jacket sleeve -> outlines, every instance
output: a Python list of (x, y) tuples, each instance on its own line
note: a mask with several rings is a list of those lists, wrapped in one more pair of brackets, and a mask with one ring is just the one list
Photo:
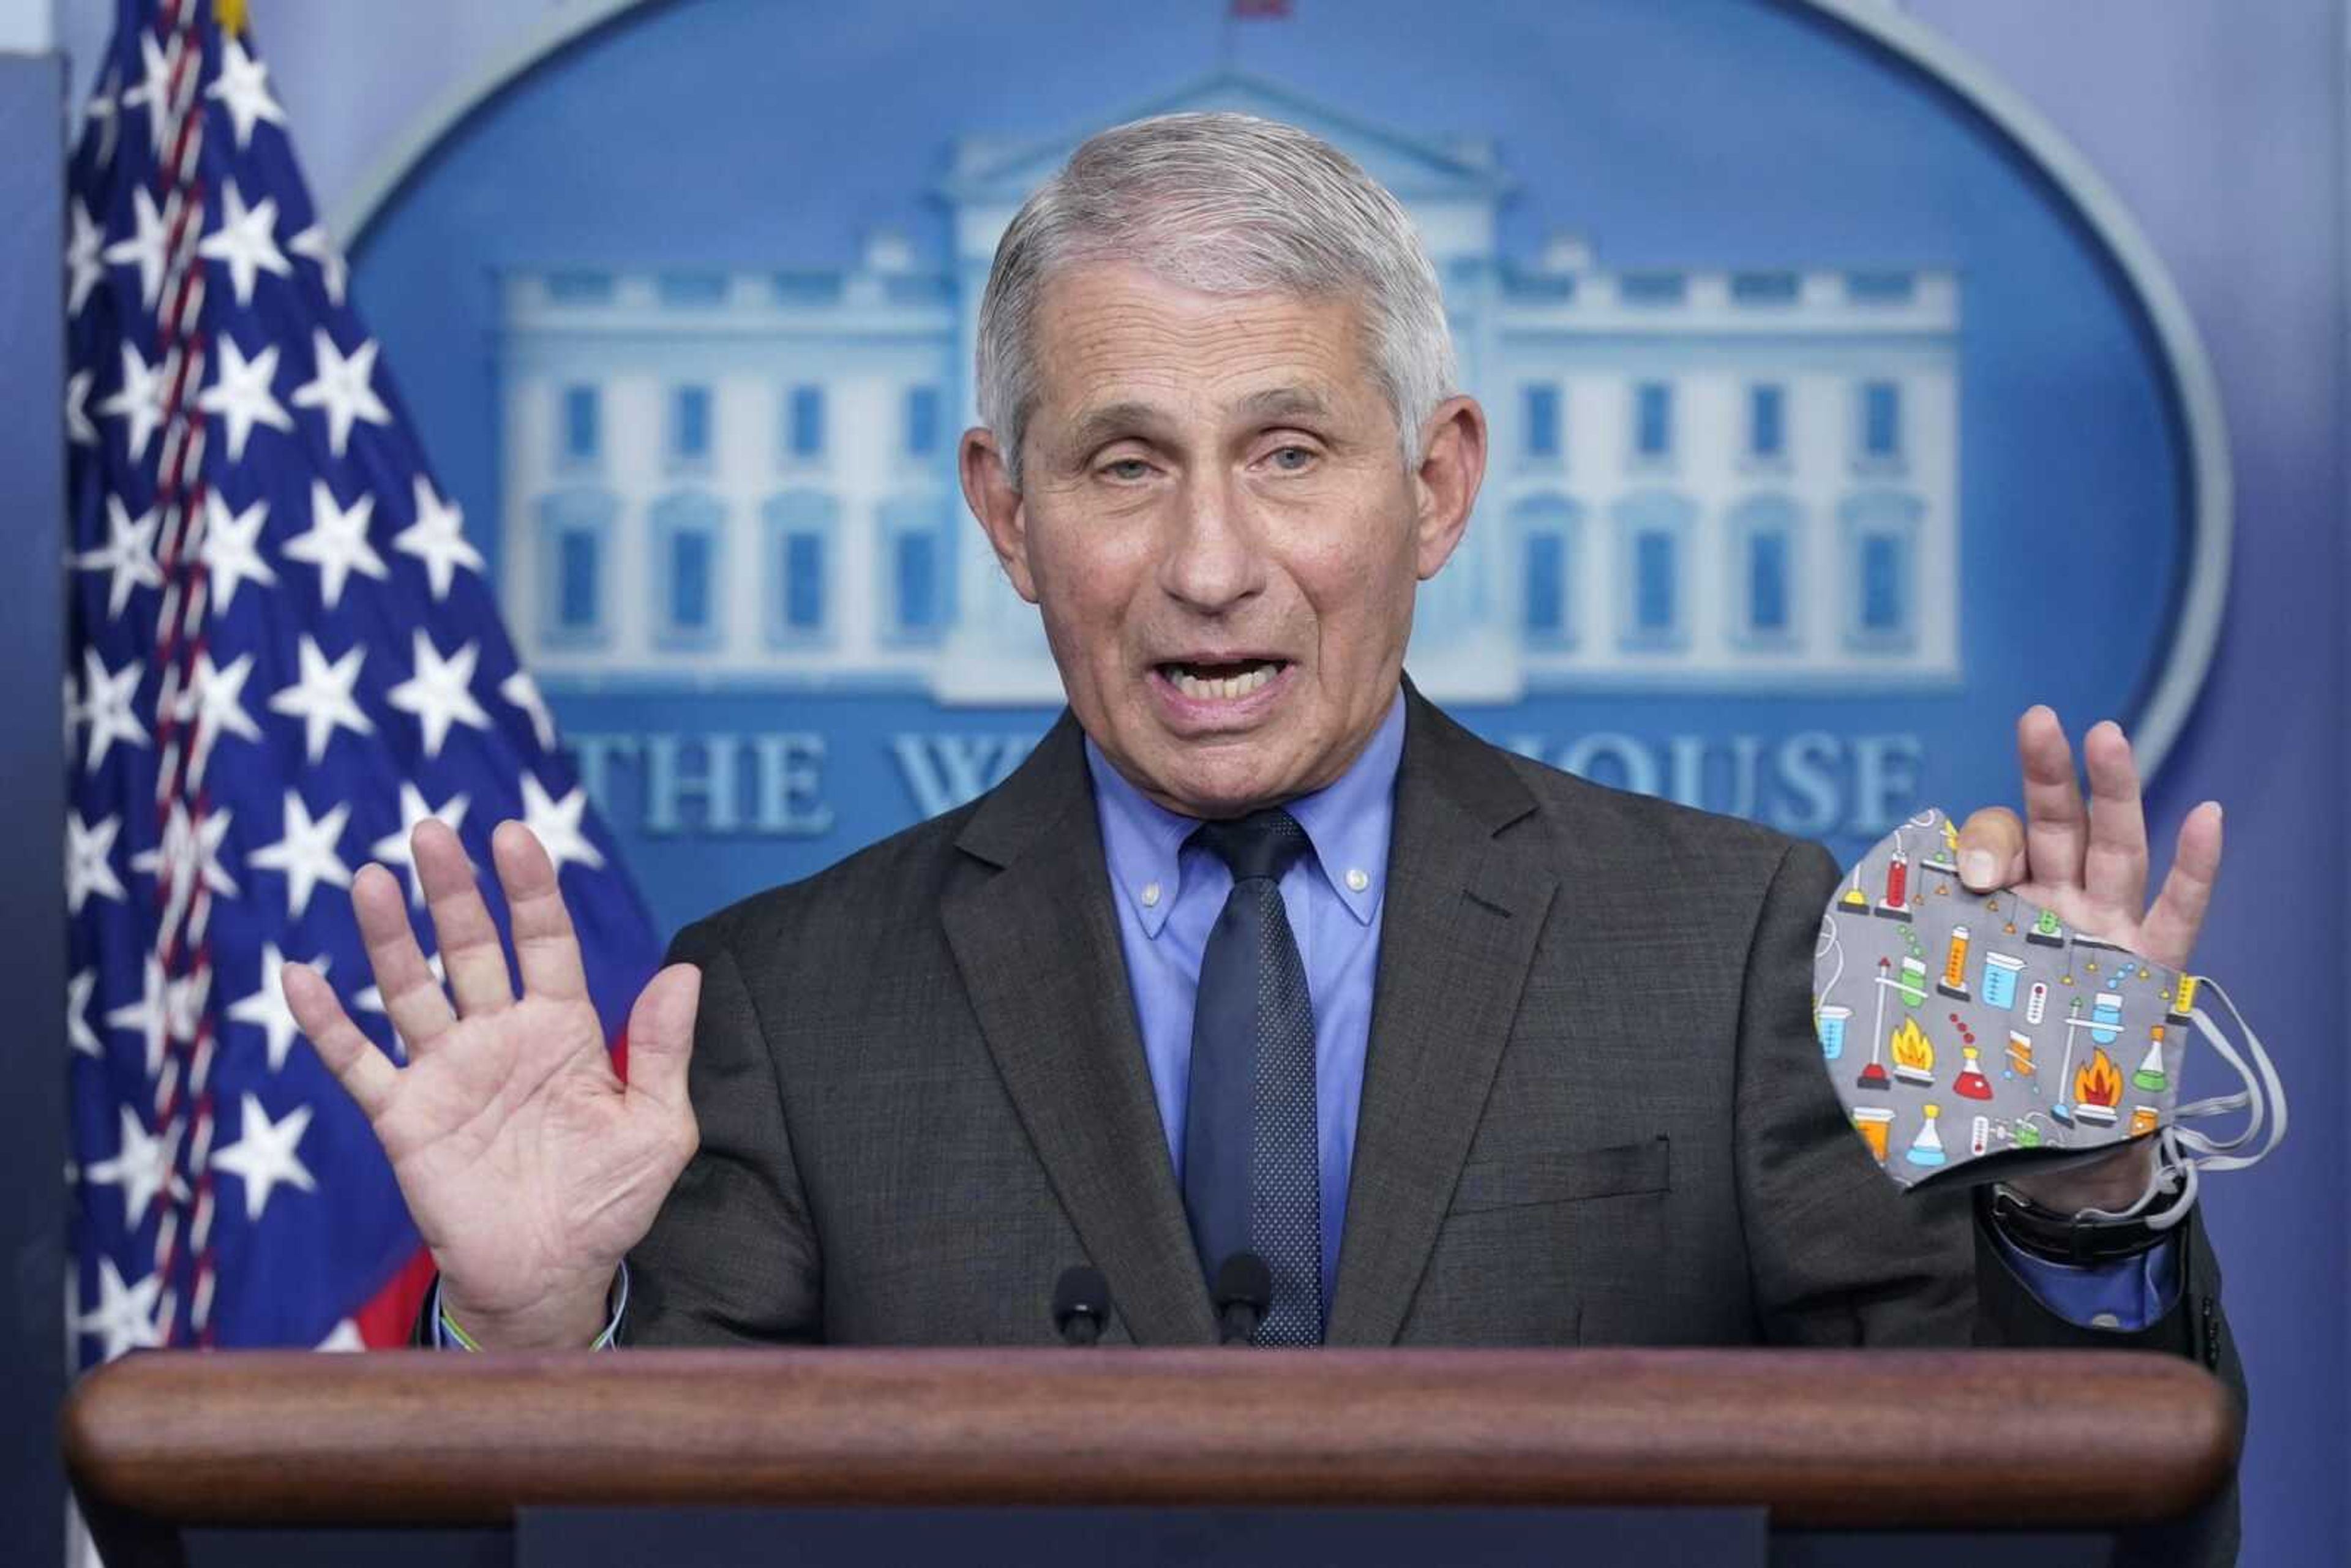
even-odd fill
[(646, 1236), (630, 1254), (631, 1297), (620, 1325), (618, 1343), (644, 1345), (817, 1343), (823, 1335), (820, 1247), (793, 1158), (772, 1051), (725, 929), (717, 921), (705, 921), (680, 932), (666, 960), (696, 964), (703, 977), (688, 1085), (701, 1141)]

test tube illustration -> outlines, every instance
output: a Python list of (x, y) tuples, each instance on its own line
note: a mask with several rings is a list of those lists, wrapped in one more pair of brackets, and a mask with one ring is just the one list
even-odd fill
[(2005, 1009), (2013, 1009), (2023, 960), (2009, 954), (1991, 952), (1985, 955), (1982, 977), (1982, 1000), (1986, 1006)]
[(1962, 925), (1952, 927), (1948, 944), (1942, 976), (1936, 988), (1941, 995), (1961, 1000), (1973, 999), (1965, 980), (1970, 938), (1969, 926)]
[(1989, 1116), (1979, 1114), (1972, 1119), (1970, 1141), (1970, 1155), (1980, 1155), (1986, 1153), (1990, 1142), (1991, 1124)]
[(2118, 993), (2111, 989), (2102, 989), (2094, 1000), (2092, 1017), (2092, 1039), (2100, 1046), (2111, 1045), (2118, 1037), (2122, 1013), (2122, 998)]
[(2033, 1053), (2033, 1043), (2030, 1037), (2020, 1031), (2011, 1030), (2008, 1035), (2006, 1050), (2007, 1075), (2011, 1078), (2021, 1077), (2033, 1083), (2037, 1093), (2038, 1089)]
[(2046, 982), (2036, 981), (2031, 987), (2028, 995), (2026, 1019), (2028, 1025), (2039, 1025), (2044, 1018), (2049, 991)]
[(1909, 859), (1898, 839), (1886, 864), (1881, 897), (1875, 913), (1885, 917), (1908, 923), (1913, 917), (1907, 904)]
[(2196, 976), (2184, 973), (2179, 976), (2169, 1005), (2167, 1021), (2173, 1024), (2184, 1025), (2192, 1021), (2191, 1013), (2199, 983)]

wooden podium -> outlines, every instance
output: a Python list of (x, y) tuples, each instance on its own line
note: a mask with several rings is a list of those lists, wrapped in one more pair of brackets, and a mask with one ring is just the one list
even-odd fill
[[(1374, 1520), (1404, 1558), (1430, 1559), (1412, 1519), (1501, 1521), (1512, 1540), (1550, 1542), (1550, 1561), (1698, 1561), (1649, 1544), (1623, 1556), (1576, 1551), (1578, 1520), (1648, 1521), (1670, 1537), (1677, 1518), (1738, 1524), (1756, 1548), (1708, 1547), (1706, 1561), (1837, 1562), (1836, 1541), (1910, 1542), (1901, 1562), (1984, 1560), (1910, 1549), (2042, 1537), (2094, 1547), (2079, 1557), (2002, 1551), (2001, 1562), (2104, 1562), (2116, 1535), (2186, 1514), (2226, 1482), (2239, 1444), (2236, 1409), (2221, 1386), (2189, 1363), (2140, 1353), (2029, 1352), (1102, 1350), (653, 1351), (549, 1355), (252, 1353), (140, 1354), (91, 1374), (71, 1395), (63, 1418), (67, 1464), (110, 1568), (185, 1562), (203, 1531), (245, 1530), (246, 1548), (303, 1530), (472, 1532), (472, 1561), (743, 1561), (708, 1533), (748, 1510), (820, 1510), (828, 1540), (936, 1512), (1044, 1531), (1092, 1514), (1155, 1536), (1153, 1520), (1223, 1518), (1281, 1531)], [(757, 1555), (764, 1561), (903, 1561), (916, 1535), (892, 1548)], [(1049, 1555), (1054, 1545), (988, 1547), (967, 1532), (955, 1561), (1014, 1561)], [(1464, 1550), (1449, 1561), (1528, 1561)], [(1282, 1547), (1285, 1562), (1332, 1557)], [(786, 1521), (760, 1539), (794, 1539)]]

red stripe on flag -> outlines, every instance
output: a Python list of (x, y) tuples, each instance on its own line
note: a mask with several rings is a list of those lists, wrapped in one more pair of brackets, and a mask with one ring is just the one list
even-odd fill
[(414, 1253), (377, 1293), (350, 1315), (363, 1343), (370, 1349), (406, 1346), (409, 1343), (414, 1322), (435, 1272), (430, 1250), (420, 1246)]

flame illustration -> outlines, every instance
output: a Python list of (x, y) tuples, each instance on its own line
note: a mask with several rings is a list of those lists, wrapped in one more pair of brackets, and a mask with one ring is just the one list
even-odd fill
[(1888, 1051), (1895, 1067), (1923, 1075), (1930, 1073), (1934, 1064), (1935, 1053), (1931, 1043), (1915, 1018), (1906, 1018), (1889, 1039)]
[(2089, 1061), (2074, 1075), (2074, 1092), (2077, 1103), (2112, 1108), (2118, 1100), (2123, 1085), (2122, 1076), (2104, 1049), (2099, 1047)]

